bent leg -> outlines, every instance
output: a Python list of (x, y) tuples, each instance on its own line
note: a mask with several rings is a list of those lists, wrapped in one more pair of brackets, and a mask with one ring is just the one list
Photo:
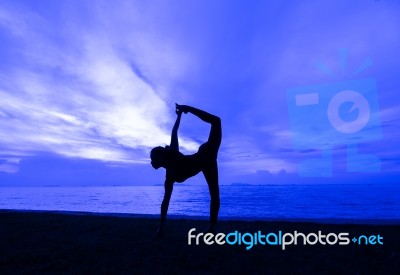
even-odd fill
[(214, 158), (217, 158), (218, 151), (220, 146), (222, 137), (221, 121), (218, 116), (217, 119), (212, 122), (211, 124), (211, 128), (209, 136), (207, 143), (208, 143), (212, 154)]
[(190, 106), (186, 106), (188, 112), (189, 112), (195, 115), (205, 122), (209, 123), (211, 124), (211, 128), (209, 136), (207, 143), (211, 154), (214, 158), (216, 158), (221, 142), (222, 137), (221, 120), (218, 116), (216, 116), (204, 111)]
[(215, 231), (218, 218), (218, 216), (220, 205), (219, 187), (218, 178), (218, 171), (217, 162), (218, 161), (214, 160), (213, 161), (207, 164), (203, 170), (203, 173), (207, 182), (209, 189), (211, 201), (210, 204), (210, 230), (211, 230)]

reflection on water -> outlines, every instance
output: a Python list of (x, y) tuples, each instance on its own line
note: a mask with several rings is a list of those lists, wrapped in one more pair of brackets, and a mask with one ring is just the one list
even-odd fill
[[(316, 218), (327, 219), (331, 218), (346, 219), (400, 219), (400, 188), (396, 185), (270, 185), (251, 186), (246, 185), (242, 186), (220, 186), (221, 208), (220, 217), (269, 218)], [(91, 212), (116, 213), (158, 214), (163, 195), (164, 188), (160, 186), (122, 186), (120, 187), (52, 187), (18, 188), (4, 187), (0, 188), (0, 209), (78, 211)], [(209, 197), (207, 185), (198, 186), (186, 184), (175, 187), (170, 203), (169, 214), (175, 215), (198, 216), (209, 216)]]

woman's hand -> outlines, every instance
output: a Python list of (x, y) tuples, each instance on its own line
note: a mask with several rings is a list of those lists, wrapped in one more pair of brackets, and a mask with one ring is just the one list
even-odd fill
[(182, 110), (176, 109), (176, 114), (179, 116), (181, 116), (182, 112)]
[(176, 106), (176, 113), (179, 114), (180, 112), (180, 115), (183, 111), (186, 115), (189, 111), (189, 109), (190, 107), (186, 105), (180, 105), (176, 103), (175, 102)]

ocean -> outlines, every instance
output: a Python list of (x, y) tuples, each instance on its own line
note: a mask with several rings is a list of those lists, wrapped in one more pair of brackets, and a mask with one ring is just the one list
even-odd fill
[[(220, 218), (269, 219), (291, 219), (302, 220), (306, 219), (329, 220), (400, 220), (400, 186), (393, 184), (389, 185), (337, 184), (327, 185), (220, 185), (221, 209), (220, 207)], [(0, 187), (0, 209), (62, 211), (72, 211), (102, 213), (159, 215), (164, 190), (163, 186), (111, 186), (109, 187)], [(209, 195), (207, 185), (175, 184), (168, 215), (205, 217), (209, 216)]]

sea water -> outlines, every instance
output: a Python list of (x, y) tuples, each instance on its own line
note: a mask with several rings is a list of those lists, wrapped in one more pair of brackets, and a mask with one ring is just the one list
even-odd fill
[[(400, 186), (395, 184), (387, 185), (340, 184), (320, 185), (224, 185), (220, 186), (220, 195), (221, 199), (220, 218), (294, 219), (315, 219), (400, 220)], [(108, 187), (0, 187), (0, 209), (31, 210), (70, 211), (106, 213), (147, 214), (153, 215), (159, 213), (164, 190), (163, 186), (110, 186)], [(207, 185), (175, 184), (168, 213), (172, 215), (204, 217), (209, 216), (209, 195)]]

